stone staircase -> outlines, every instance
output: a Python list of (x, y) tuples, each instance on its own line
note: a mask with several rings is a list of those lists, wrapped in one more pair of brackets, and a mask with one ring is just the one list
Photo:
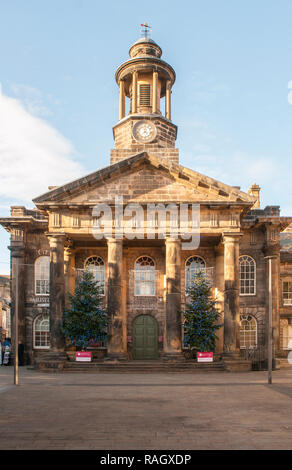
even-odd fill
[(288, 358), (280, 358), (279, 361), (280, 365), (280, 369), (288, 369), (292, 370), (292, 364), (288, 362)]
[(63, 371), (73, 373), (71, 372), (108, 373), (158, 373), (162, 373), (160, 372), (169, 373), (176, 372), (180, 373), (213, 372), (225, 371), (225, 367), (223, 361), (221, 361), (210, 363), (198, 363), (194, 361), (173, 361), (175, 362), (159, 360), (150, 361), (135, 360), (137, 361), (94, 361), (90, 363), (86, 363), (71, 361), (66, 362)]

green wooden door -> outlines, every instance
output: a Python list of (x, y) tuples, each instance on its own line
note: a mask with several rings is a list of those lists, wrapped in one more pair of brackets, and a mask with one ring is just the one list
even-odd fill
[(158, 359), (158, 333), (157, 322), (153, 316), (149, 315), (140, 315), (134, 320), (133, 329), (133, 358), (143, 360), (154, 359)]

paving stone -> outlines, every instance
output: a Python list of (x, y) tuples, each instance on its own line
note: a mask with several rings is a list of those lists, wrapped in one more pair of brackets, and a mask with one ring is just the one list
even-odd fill
[(131, 449), (161, 450), (212, 449), (291, 449), (292, 445), (292, 370), (281, 370), (273, 373), (273, 385), (267, 385), (267, 372), (195, 374), (132, 374), (128, 375), (67, 373), (54, 375), (54, 381), (50, 375), (21, 368), (19, 387), (13, 386), (13, 368), (7, 368), (0, 374), (0, 387), (7, 386), (1, 395), (0, 428), (6, 430), (0, 434), (0, 449), (102, 449), (106, 450)]

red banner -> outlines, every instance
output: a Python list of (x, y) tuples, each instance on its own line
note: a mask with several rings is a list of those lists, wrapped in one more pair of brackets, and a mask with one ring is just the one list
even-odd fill
[(213, 352), (198, 352), (197, 355), (197, 362), (213, 362)]
[(83, 352), (76, 352), (76, 361), (85, 362), (91, 362), (91, 352), (87, 352), (81, 351)]

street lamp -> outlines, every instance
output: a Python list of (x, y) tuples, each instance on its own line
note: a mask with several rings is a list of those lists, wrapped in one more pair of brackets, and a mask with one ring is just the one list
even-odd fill
[(268, 304), (268, 329), (267, 327), (268, 333), (268, 384), (272, 384), (272, 260), (278, 258), (275, 256), (266, 256), (265, 258), (268, 262), (268, 297), (269, 301)]
[(15, 277), (16, 275), (15, 284), (15, 331), (14, 338), (15, 336), (15, 341), (14, 348), (15, 346), (14, 357), (14, 384), (18, 386), (18, 378), (19, 374), (18, 367), (18, 300), (19, 296), (18, 281), (18, 268), (19, 264), (18, 261), (19, 261), (17, 256), (15, 259)]

